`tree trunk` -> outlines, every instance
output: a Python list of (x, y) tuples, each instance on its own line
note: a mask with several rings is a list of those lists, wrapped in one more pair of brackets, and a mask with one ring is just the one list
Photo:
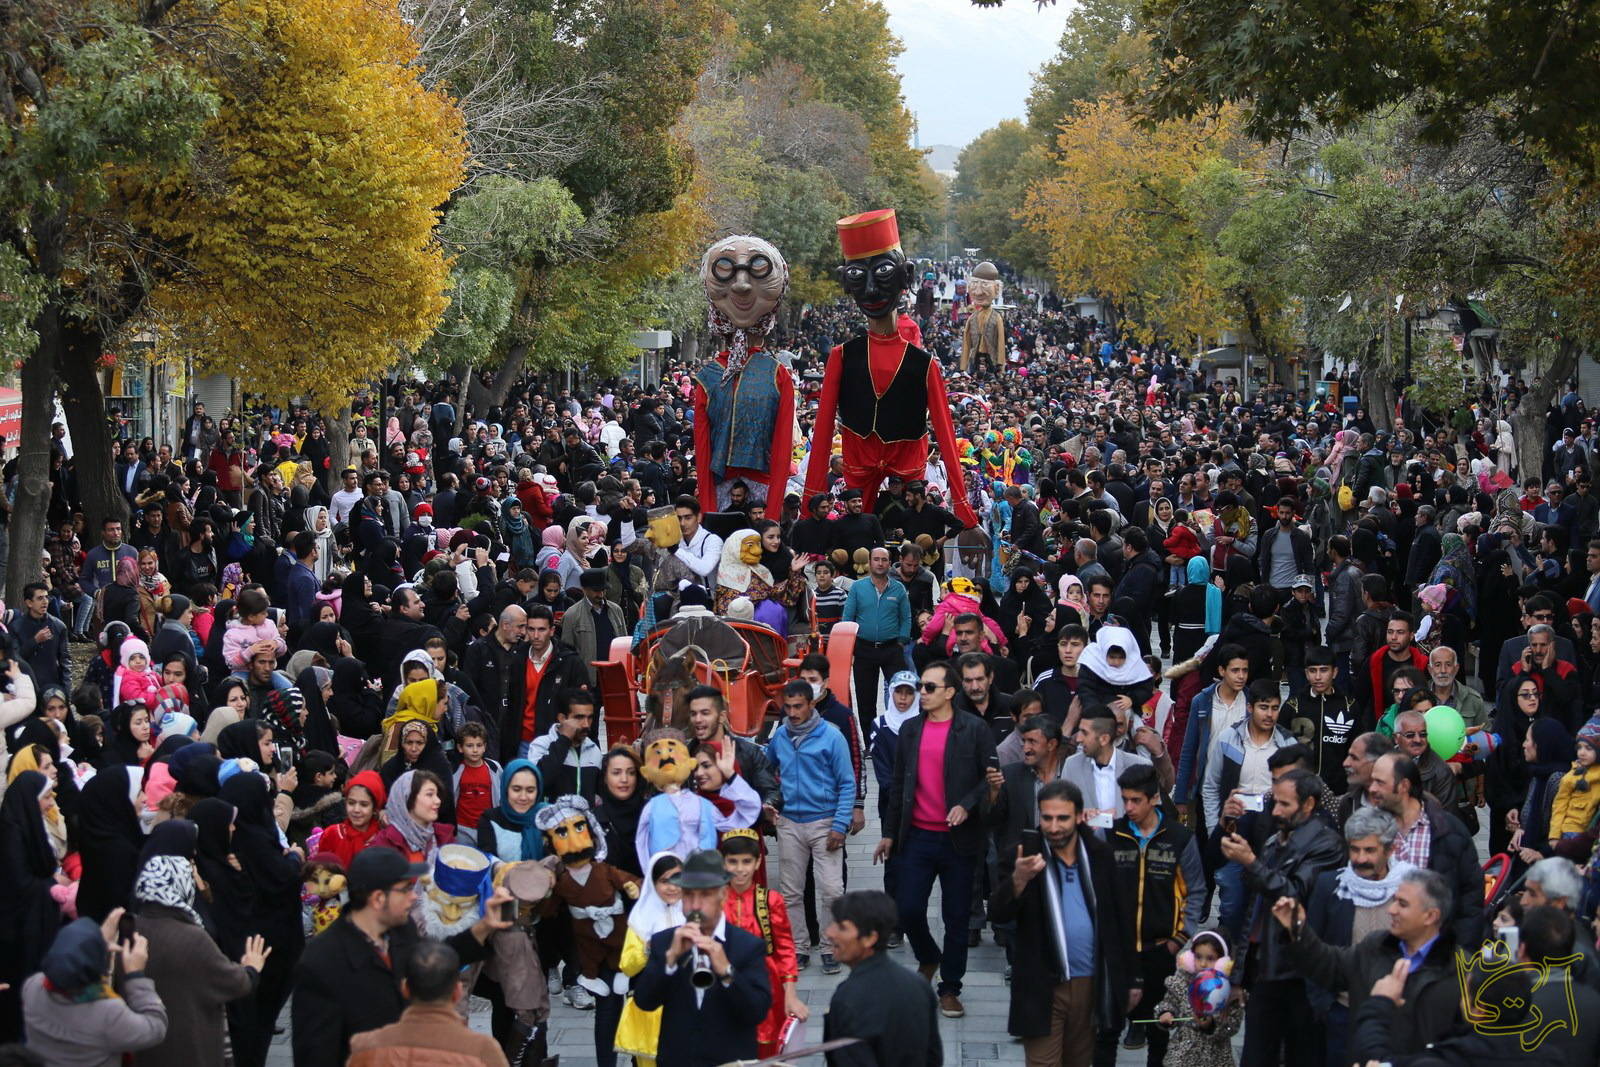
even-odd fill
[[(469, 364), (462, 362), (450, 368), (450, 372), (457, 384), (457, 393), (454, 404), (455, 418), (451, 436), (460, 437), (465, 422), (466, 410), (466, 402), (475, 372)], [(446, 448), (449, 441), (434, 441), (434, 447), (436, 452)]]
[(1373, 344), (1369, 344), (1366, 359), (1361, 361), (1361, 403), (1376, 430), (1392, 430), (1396, 397), (1393, 380), (1394, 366), (1390, 323), (1385, 320), (1380, 351), (1375, 353)]
[(693, 368), (697, 366), (701, 342), (699, 332), (691, 330), (685, 332), (682, 336), (679, 346), (680, 361), (684, 366)]
[(57, 346), (58, 308), (51, 304), (35, 323), (41, 341), (38, 349), (23, 362), (21, 373), (22, 413), (15, 497), (8, 529), (11, 547), (6, 572), (6, 599), (12, 604), (20, 604), (23, 585), (42, 578), (39, 548), (28, 551), (25, 546), (42, 546), (48, 531), (51, 484), (49, 478), (51, 428), (56, 379), (54, 361), (51, 357)]
[(1545, 442), (1549, 408), (1553, 399), (1575, 373), (1580, 352), (1579, 344), (1563, 339), (1548, 366), (1529, 368), (1534, 380), (1508, 419), (1511, 424), (1516, 448), (1518, 480), (1542, 476), (1547, 452)]
[(521, 376), (529, 345), (524, 342), (513, 345), (507, 353), (504, 361), (496, 371), (492, 384), (485, 388), (474, 379), (474, 387), (476, 394), (473, 405), (475, 415), (480, 418), (484, 417), (489, 408), (504, 404), (514, 384)]
[[(62, 403), (74, 448), (74, 461), (79, 494), (85, 514), (86, 541), (97, 541), (102, 520), (111, 516), (127, 522), (129, 505), (116, 485), (113, 454), (114, 443), (105, 414), (104, 396), (96, 364), (103, 351), (103, 340), (98, 331), (75, 318), (60, 313), (54, 357), (63, 388)], [(40, 355), (48, 354), (41, 342)]]
[(330, 491), (342, 490), (342, 480), (341, 473), (345, 467), (350, 465), (349, 460), (350, 440), (353, 420), (350, 405), (347, 403), (341, 406), (337, 414), (333, 416), (324, 416), (328, 442), (332, 461), (330, 465), (331, 485)]

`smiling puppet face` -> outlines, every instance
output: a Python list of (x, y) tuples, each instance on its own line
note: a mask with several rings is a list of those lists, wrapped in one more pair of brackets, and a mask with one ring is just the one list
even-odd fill
[(787, 266), (781, 254), (768, 242), (758, 237), (735, 235), (723, 239), (709, 248), (702, 262), (702, 277), (708, 301), (737, 329), (750, 329), (757, 326), (765, 316), (775, 311), (786, 290), (789, 276)]

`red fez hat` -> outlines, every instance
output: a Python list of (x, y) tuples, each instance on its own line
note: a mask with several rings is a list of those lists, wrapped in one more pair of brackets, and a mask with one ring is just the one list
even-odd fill
[(837, 221), (841, 250), (847, 260), (863, 259), (901, 248), (896, 215), (894, 209), (879, 209), (850, 216)]

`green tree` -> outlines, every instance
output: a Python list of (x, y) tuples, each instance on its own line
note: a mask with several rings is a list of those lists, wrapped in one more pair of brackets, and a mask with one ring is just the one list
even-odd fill
[(1025, 201), (1028, 187), (1050, 175), (1050, 161), (1044, 137), (1018, 120), (1006, 120), (982, 133), (962, 150), (950, 194), (961, 246), (982, 248), (984, 257), (1002, 258), (1018, 269), (1031, 270), (1045, 266), (1045, 245), (1036, 231), (1024, 226), (1017, 214), (1018, 207)]
[(1600, 84), (1592, 77), (1566, 77), (1568, 72), (1600, 69), (1600, 6), (1588, 3), (1519, 4), (1424, 0), (1402, 4), (1374, 4), (1353, 0), (1217, 0), (1201, 4), (1178, 0), (1144, 0), (1138, 13), (1158, 60), (1153, 79), (1135, 93), (1144, 109), (1154, 119), (1205, 115), (1226, 103), (1243, 106), (1245, 130), (1263, 141), (1276, 141), (1320, 126), (1345, 127), (1402, 104), (1416, 113), (1418, 138), (1429, 143), (1454, 144), (1487, 119), (1499, 141), (1538, 147), (1552, 158), (1593, 174), (1596, 162), (1592, 146), (1600, 139)]
[(812, 81), (820, 100), (859, 117), (865, 126), (871, 170), (860, 199), (852, 208), (895, 207), (905, 241), (933, 232), (942, 220), (935, 217), (937, 205), (919, 176), (920, 152), (910, 147), (911, 116), (904, 103), (894, 64), (903, 47), (889, 29), (887, 11), (877, 0), (722, 0), (738, 30), (738, 50), (735, 67), (740, 74), (757, 75), (779, 63), (798, 64)]
[[(219, 101), (211, 80), (195, 67), (208, 26), (197, 11), (193, 22), (170, 1), (121, 4), (65, 1), (14, 8), (0, 24), (6, 62), (0, 104), (0, 228), (6, 253), (0, 260), (0, 282), (9, 298), (0, 304), (0, 330), (14, 366), (20, 360), (23, 405), (17, 493), (9, 533), (20, 547), (42, 544), (48, 500), (49, 426), (58, 387), (76, 448), (79, 487), (92, 531), (103, 517), (125, 515), (126, 507), (111, 474), (111, 441), (97, 367), (110, 339), (141, 310), (152, 282), (170, 270), (171, 262), (129, 222), (129, 199), (188, 162)], [(32, 549), (11, 553), (6, 581), (11, 598), (40, 571)]]
[(1056, 55), (1036, 72), (1028, 101), (1028, 123), (1037, 134), (1053, 139), (1057, 126), (1075, 103), (1090, 100), (1113, 87), (1109, 69), (1122, 39), (1136, 29), (1137, 0), (1082, 0), (1069, 13)]

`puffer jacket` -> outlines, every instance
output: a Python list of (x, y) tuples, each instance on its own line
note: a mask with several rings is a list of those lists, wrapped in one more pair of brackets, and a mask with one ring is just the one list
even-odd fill
[(382, 1028), (354, 1035), (351, 1040), (348, 1067), (504, 1067), (507, 1061), (497, 1042), (490, 1035), (471, 1031), (449, 1003), (413, 1003), (405, 1009), (398, 1021)]
[[(1553, 802), (1549, 822), (1549, 836), (1556, 839), (1563, 833), (1582, 833), (1588, 829), (1600, 805), (1600, 764), (1593, 765), (1582, 771), (1575, 763), (1571, 770), (1561, 776), (1557, 794)], [(1578, 789), (1579, 781), (1588, 783), (1586, 789)]]

